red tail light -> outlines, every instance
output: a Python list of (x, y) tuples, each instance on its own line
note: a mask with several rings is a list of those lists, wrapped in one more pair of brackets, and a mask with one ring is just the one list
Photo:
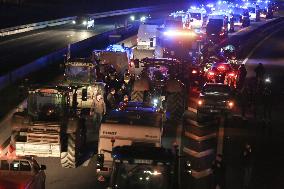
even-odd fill
[(192, 70), (192, 74), (196, 74), (198, 72), (196, 70)]

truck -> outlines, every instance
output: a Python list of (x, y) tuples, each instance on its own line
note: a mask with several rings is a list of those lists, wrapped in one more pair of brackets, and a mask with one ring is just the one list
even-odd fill
[[(179, 158), (177, 154), (171, 150), (161, 147), (147, 146), (121, 145), (122, 146), (115, 146), (112, 150), (111, 154), (113, 159), (112, 164), (112, 169), (110, 178), (107, 182), (107, 189), (113, 189), (118, 188), (122, 189), (133, 188), (164, 189), (180, 189), (179, 180), (179, 171), (178, 166)], [(99, 157), (97, 162), (98, 168), (103, 167), (105, 158), (103, 154), (98, 154)]]
[(198, 49), (198, 41), (202, 36), (199, 35), (192, 30), (173, 28), (158, 28), (157, 33), (157, 43), (154, 54), (155, 54), (155, 58), (175, 58), (181, 60), (191, 60), (195, 53), (197, 53)]
[(108, 71), (109, 67), (113, 67), (117, 73), (119, 77), (122, 77), (126, 69), (129, 69), (130, 61), (133, 55), (131, 49), (123, 47), (124, 46), (118, 45), (113, 45), (108, 47), (104, 50), (94, 50), (92, 54), (92, 57), (95, 64), (99, 66), (100, 70), (100, 72), (104, 74), (105, 75), (109, 75)]
[[(40, 87), (42, 88), (29, 89), (27, 100), (27, 107), (22, 111), (17, 112), (13, 114), (11, 126), (12, 126), (12, 134), (11, 139), (15, 146), (15, 152), (17, 156), (57, 157), (60, 157), (62, 167), (69, 168), (74, 168), (78, 165), (79, 153), (83, 148), (86, 134), (85, 123), (84, 119), (79, 115), (77, 114), (76, 105), (72, 106), (70, 103), (70, 98), (69, 94), (72, 89), (68, 87), (67, 88), (57, 87)], [(82, 98), (86, 98), (86, 92)]]
[(208, 18), (208, 22), (206, 26), (206, 33), (208, 40), (210, 40), (214, 42), (220, 42), (220, 41), (228, 36), (228, 25), (229, 23), (228, 16), (227, 16), (223, 14), (210, 14)]
[(199, 8), (192, 6), (194, 7), (190, 7), (187, 12), (190, 16), (189, 15), (190, 21), (190, 28), (193, 29), (201, 29), (205, 24), (206, 10), (203, 8)]
[(97, 170), (98, 174), (107, 177), (109, 177), (112, 169), (113, 159), (111, 152), (114, 147), (119, 146), (125, 145), (138, 146), (146, 146), (161, 147), (161, 138), (163, 130), (163, 114), (159, 112), (153, 107), (144, 103), (133, 102), (129, 102), (121, 108), (114, 110), (108, 113), (105, 121), (101, 125), (99, 133), (98, 154), (103, 154), (104, 158), (104, 164), (101, 168)]
[(137, 49), (141, 49), (154, 50), (156, 45), (156, 31), (159, 26), (158, 25), (150, 24), (140, 24), (138, 31), (137, 38)]
[(46, 169), (46, 165), (39, 165), (35, 159), (30, 157), (18, 157), (14, 158), (0, 157), (0, 188), (6, 189), (16, 189), (20, 188), (29, 189), (45, 189), (45, 184), (46, 176), (44, 170)]

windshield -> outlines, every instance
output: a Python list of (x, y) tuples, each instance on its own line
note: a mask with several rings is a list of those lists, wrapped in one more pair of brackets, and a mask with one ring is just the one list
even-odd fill
[(201, 13), (190, 13), (192, 19), (193, 18), (197, 20), (201, 20)]
[(203, 88), (202, 92), (203, 90), (203, 93), (208, 94), (212, 94), (212, 95), (216, 94), (216, 95), (220, 94), (225, 95), (229, 95), (230, 93), (230, 88), (226, 85), (207, 85)]
[(95, 80), (95, 70), (88, 66), (79, 66), (67, 65), (65, 70), (65, 74), (67, 78), (67, 81), (73, 83), (89, 83)]
[(141, 164), (115, 163), (115, 170), (113, 175), (112, 184), (115, 188), (122, 189), (169, 189), (172, 183), (171, 182), (170, 167), (166, 165), (149, 165)]
[(56, 111), (60, 111), (61, 108), (63, 104), (63, 98), (61, 94), (57, 94), (53, 93), (52, 94), (48, 93), (36, 92), (38, 93), (31, 94), (29, 95), (28, 100), (28, 108), (30, 113), (33, 113), (45, 111), (47, 109), (53, 109)]

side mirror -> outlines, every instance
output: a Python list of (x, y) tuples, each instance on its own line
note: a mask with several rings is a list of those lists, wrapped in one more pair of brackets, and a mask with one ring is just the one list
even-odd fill
[(102, 169), (104, 165), (104, 154), (97, 154), (97, 162), (96, 160), (97, 164), (97, 169)]
[(40, 170), (46, 170), (46, 165), (41, 165), (40, 168)]
[(82, 90), (82, 101), (87, 101), (87, 89), (85, 88), (83, 89)]
[(188, 174), (192, 174), (192, 168), (191, 163), (188, 159), (185, 164), (185, 172)]

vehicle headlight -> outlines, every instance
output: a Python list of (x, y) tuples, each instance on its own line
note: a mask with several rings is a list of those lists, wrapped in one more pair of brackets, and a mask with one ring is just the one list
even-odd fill
[(156, 106), (158, 105), (158, 99), (153, 99), (153, 105)]
[(82, 23), (85, 27), (87, 25), (87, 21), (83, 21)]
[(265, 83), (271, 83), (271, 80), (268, 76), (265, 80)]
[(76, 24), (76, 21), (74, 20), (73, 19), (72, 24)]

